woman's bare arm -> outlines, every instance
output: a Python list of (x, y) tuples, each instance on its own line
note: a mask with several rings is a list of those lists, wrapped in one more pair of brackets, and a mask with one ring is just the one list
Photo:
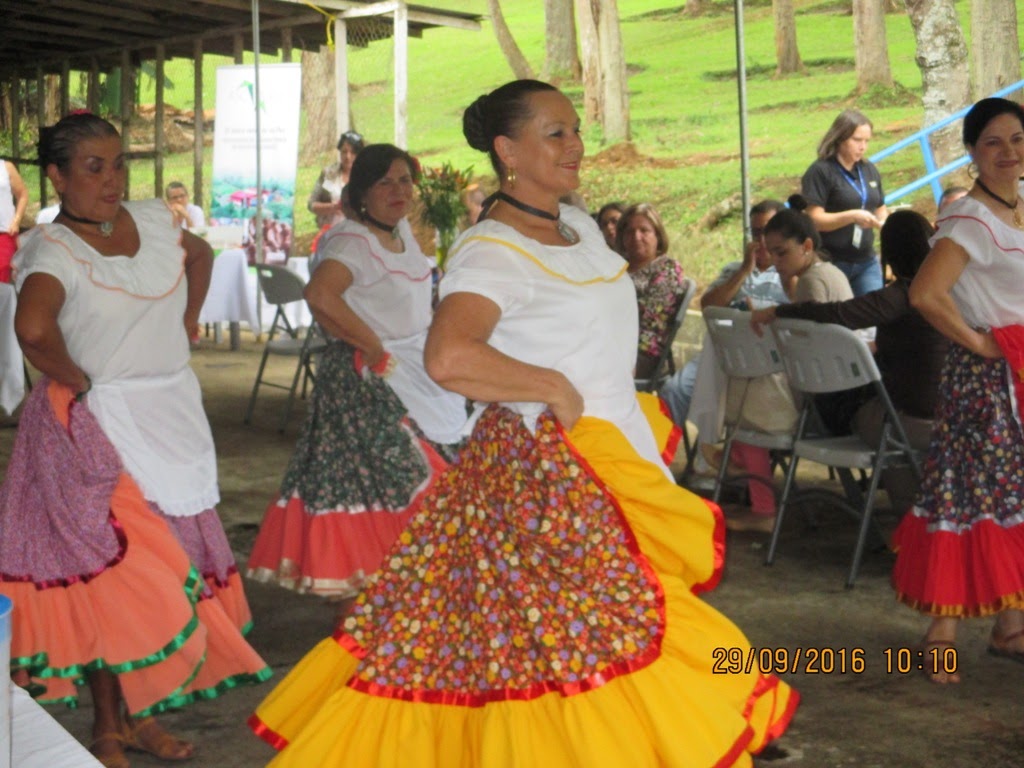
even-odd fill
[[(571, 382), (561, 373), (553, 369), (531, 365), (503, 354), (490, 345), (488, 341), (501, 316), (499, 307), (492, 300), (477, 294), (462, 292), (445, 297), (436, 311), (425, 348), (424, 359), (427, 372), (437, 383), (470, 399), (488, 402), (538, 402), (546, 404), (566, 429), (571, 429), (583, 412), (583, 399)], [(563, 332), (561, 328), (552, 332)]]
[(33, 273), (26, 278), (19, 294), (15, 318), (15, 331), (24, 355), (34, 367), (51, 378), (70, 387), (77, 393), (89, 390), (90, 383), (86, 373), (71, 359), (57, 321), (58, 315), (65, 301), (65, 292), (63, 286), (57, 278), (43, 273)]

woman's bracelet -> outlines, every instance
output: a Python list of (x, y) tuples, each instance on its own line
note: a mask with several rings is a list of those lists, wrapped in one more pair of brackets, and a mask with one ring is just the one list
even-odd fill
[(75, 402), (81, 402), (84, 397), (92, 388), (92, 382), (90, 377), (85, 373), (86, 384), (86, 388), (78, 392), (75, 396)]

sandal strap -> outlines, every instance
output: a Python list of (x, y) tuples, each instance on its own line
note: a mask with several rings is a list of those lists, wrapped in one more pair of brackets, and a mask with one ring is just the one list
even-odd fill
[(1004, 646), (1021, 637), (1024, 637), (1024, 629), (1019, 630), (1006, 635), (997, 632), (995, 627), (991, 635), (991, 640), (1000, 645)]

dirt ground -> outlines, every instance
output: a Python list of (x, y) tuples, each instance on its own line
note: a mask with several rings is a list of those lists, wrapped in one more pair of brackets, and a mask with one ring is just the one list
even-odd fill
[[(725, 578), (707, 599), (742, 627), (756, 647), (836, 660), (833, 673), (813, 673), (803, 667), (782, 676), (802, 694), (802, 703), (788, 733), (756, 763), (760, 766), (891, 768), (1016, 768), (1024, 764), (1024, 666), (985, 654), (990, 622), (977, 620), (964, 624), (959, 645), (960, 686), (931, 685), (921, 673), (888, 673), (884, 650), (911, 647), (921, 639), (926, 621), (894, 600), (888, 581), (893, 556), (880, 546), (868, 552), (855, 589), (843, 588), (855, 534), (855, 522), (840, 510), (820, 504), (795, 507), (773, 568), (762, 565), (767, 536), (760, 534), (729, 534)], [(244, 563), (263, 512), (285, 468), (304, 410), (301, 404), (282, 436), (277, 429), (286, 393), (268, 388), (262, 393), (252, 427), (242, 422), (261, 347), (245, 332), (239, 352), (205, 339), (194, 357), (218, 449), (222, 501), (219, 509), (239, 561)], [(164, 716), (167, 727), (198, 744), (198, 756), (190, 765), (219, 768), (265, 765), (273, 752), (245, 728), (245, 720), (273, 681)], [(250, 640), (275, 671), (274, 682), (332, 628), (333, 608), (320, 600), (249, 582), (247, 588), (256, 623)], [(52, 713), (74, 736), (86, 741), (92, 714), (86, 700), (80, 710), (52, 709)], [(0, 466), (5, 465), (15, 431), (0, 428)], [(897, 520), (884, 508), (878, 515), (883, 531), (891, 530)], [(291, 376), (286, 361), (271, 363), (280, 382)], [(844, 655), (847, 668), (855, 656), (863, 661), (863, 671), (840, 670)], [(132, 754), (132, 766), (157, 766), (157, 761)]]

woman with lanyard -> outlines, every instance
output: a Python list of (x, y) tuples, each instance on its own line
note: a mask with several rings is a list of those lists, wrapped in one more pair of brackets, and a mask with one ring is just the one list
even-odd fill
[(818, 146), (818, 159), (808, 168), (802, 179), (802, 193), (808, 203), (806, 211), (821, 235), (823, 247), (835, 265), (847, 275), (855, 297), (883, 287), (882, 272), (873, 246), (875, 229), (880, 227), (888, 215), (880, 175), (877, 169), (865, 156), (868, 143), (872, 135), (872, 124), (863, 114), (855, 110), (845, 110), (835, 120)]

